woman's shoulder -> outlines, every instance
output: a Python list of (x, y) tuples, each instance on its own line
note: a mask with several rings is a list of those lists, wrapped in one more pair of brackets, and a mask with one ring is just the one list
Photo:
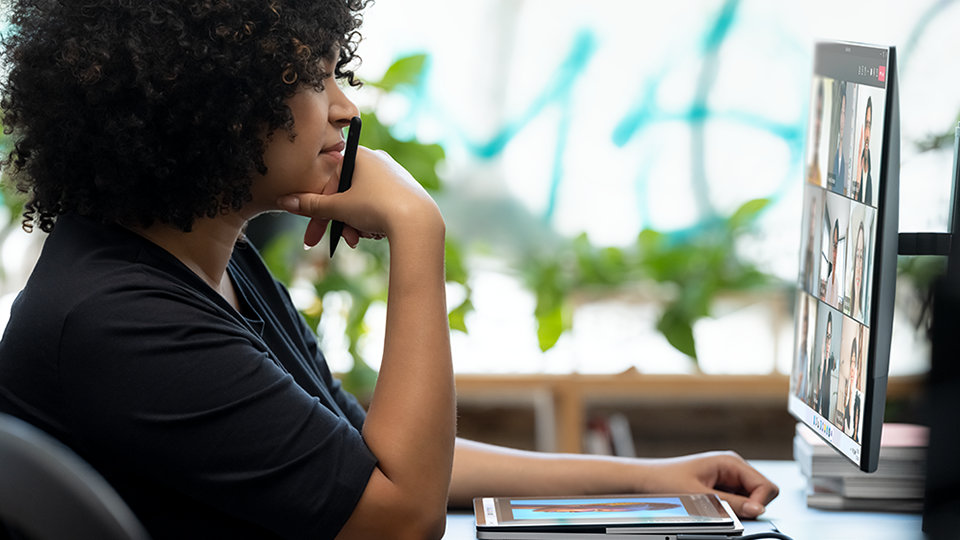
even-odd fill
[(93, 220), (77, 216), (61, 216), (44, 245), (42, 253), (15, 306), (10, 320), (27, 319), (31, 325), (62, 325), (67, 318), (96, 320), (113, 319), (150, 314), (158, 318), (170, 310), (196, 308), (217, 310), (218, 306), (213, 293), (199, 278), (167, 252), (138, 235), (121, 227), (97, 223)]

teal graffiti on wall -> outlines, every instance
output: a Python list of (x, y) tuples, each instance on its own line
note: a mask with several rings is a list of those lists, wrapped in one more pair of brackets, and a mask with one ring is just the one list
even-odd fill
[[(706, 225), (717, 217), (718, 209), (712, 197), (709, 169), (706, 162), (706, 127), (714, 120), (749, 127), (760, 135), (772, 137), (782, 142), (788, 150), (789, 167), (784, 176), (776, 181), (767, 196), (775, 200), (780, 199), (801, 175), (805, 139), (806, 109), (792, 121), (776, 120), (750, 110), (722, 109), (711, 105), (709, 99), (724, 60), (722, 53), (725, 44), (738, 29), (737, 22), (743, 8), (741, 0), (725, 0), (707, 20), (697, 51), (700, 68), (692, 101), (680, 109), (663, 107), (658, 98), (660, 86), (670, 73), (671, 66), (665, 66), (663, 72), (644, 81), (631, 107), (624, 111), (621, 118), (607, 135), (612, 144), (623, 148), (651, 129), (664, 123), (682, 123), (690, 129), (690, 158), (688, 179), (695, 197), (693, 203), (701, 220), (693, 228)], [(524, 108), (509, 115), (509, 119), (484, 140), (474, 140), (458, 131), (462, 143), (475, 158), (485, 160), (498, 158), (519, 133), (547, 111), (558, 113), (547, 194), (542, 215), (544, 220), (551, 221), (556, 213), (558, 196), (568, 179), (564, 173), (564, 161), (570, 136), (574, 91), (601, 47), (595, 30), (584, 28), (574, 34), (566, 55)], [(900, 48), (900, 72), (904, 71), (911, 52), (922, 38), (925, 30), (954, 0), (936, 0), (913, 25), (908, 38)], [(647, 193), (653, 161), (657, 159), (657, 152), (646, 152), (638, 163), (634, 181), (637, 203), (643, 226), (649, 226), (650, 198)], [(426, 79), (412, 98), (418, 105), (411, 110), (423, 113), (426, 96)]]

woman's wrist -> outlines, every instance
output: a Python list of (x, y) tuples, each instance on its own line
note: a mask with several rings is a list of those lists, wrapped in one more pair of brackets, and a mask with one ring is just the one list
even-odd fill
[(592, 493), (643, 493), (648, 492), (649, 478), (652, 472), (652, 460), (644, 459), (636, 459), (617, 457), (601, 457), (596, 459), (594, 470), (591, 476), (597, 480), (597, 485), (593, 486)]
[(644, 493), (651, 470), (649, 460), (617, 457), (575, 454), (543, 454), (540, 463), (547, 468), (541, 471), (545, 477), (554, 479), (555, 484), (549, 492), (564, 494), (581, 494), (590, 495), (614, 493)]
[(384, 232), (387, 238), (393, 241), (399, 240), (404, 241), (410, 239), (438, 239), (442, 242), (445, 237), (445, 223), (442, 215), (435, 202), (428, 198), (417, 204), (409, 204), (393, 209), (391, 218), (385, 226)]

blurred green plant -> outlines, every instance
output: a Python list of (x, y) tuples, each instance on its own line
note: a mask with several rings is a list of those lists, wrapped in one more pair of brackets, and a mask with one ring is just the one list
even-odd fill
[[(545, 351), (554, 346), (562, 334), (571, 328), (576, 298), (588, 293), (619, 294), (645, 286), (659, 289), (665, 299), (657, 327), (672, 346), (696, 360), (693, 326), (698, 319), (708, 316), (718, 294), (770, 286), (772, 278), (736, 255), (736, 242), (747, 232), (759, 213), (770, 203), (766, 198), (748, 201), (732, 214), (685, 233), (667, 234), (648, 229), (641, 232), (632, 246), (622, 248), (594, 246), (585, 234), (572, 239), (559, 239), (532, 256), (528, 251), (496, 255), (509, 258), (536, 299), (535, 315), (539, 347)], [(262, 252), (274, 275), (288, 284), (305, 276), (312, 285), (315, 302), (302, 311), (313, 329), (317, 327), (326, 302), (335, 293), (348, 300), (344, 304), (348, 350), (354, 361), (352, 369), (343, 376), (344, 386), (364, 400), (371, 392), (377, 375), (362, 358), (361, 344), (369, 330), (364, 320), (371, 306), (387, 299), (388, 248), (384, 242), (362, 241), (357, 250), (347, 250), (333, 263), (324, 255), (303, 251), (299, 231), (280, 234)], [(363, 82), (378, 91), (372, 107), (361, 111), (363, 126), (362, 145), (384, 150), (406, 168), (434, 196), (444, 195), (445, 186), (436, 169), (446, 156), (442, 147), (412, 139), (398, 139), (391, 128), (376, 113), (378, 101), (386, 95), (414, 90), (421, 82), (428, 60), (425, 54), (402, 57), (389, 67), (380, 80)], [(467, 332), (466, 317), (473, 309), (467, 249), (475, 249), (478, 243), (462, 241), (448, 230), (446, 249), (446, 280), (459, 285), (465, 292), (464, 300), (449, 311), (450, 328)]]
[[(1, 224), (0, 229), (6, 230), (11, 225), (20, 221), (25, 201), (25, 196), (16, 189), (6, 169), (0, 172), (0, 202), (9, 212), (9, 218), (7, 223)], [(10, 136), (3, 131), (2, 126), (2, 122), (0, 122), (0, 153), (4, 158), (10, 150)], [(2, 111), (0, 111), (0, 118), (2, 118)]]
[[(617, 294), (651, 284), (663, 291), (665, 299), (657, 327), (672, 346), (695, 360), (697, 356), (692, 327), (697, 320), (708, 315), (718, 294), (769, 286), (772, 278), (736, 255), (736, 243), (770, 201), (759, 199), (747, 202), (732, 214), (683, 234), (667, 234), (647, 229), (639, 234), (636, 242), (628, 248), (595, 247), (585, 234), (550, 245), (549, 250), (537, 255), (517, 253), (511, 261), (536, 299), (535, 315), (539, 347), (546, 352), (572, 325), (575, 298), (585, 293)], [(309, 276), (316, 301), (303, 312), (312, 327), (317, 328), (327, 295), (340, 292), (346, 294), (346, 336), (354, 367), (344, 375), (344, 386), (362, 399), (371, 393), (377, 375), (362, 358), (361, 345), (368, 330), (364, 320), (371, 306), (387, 299), (388, 250), (383, 242), (361, 242), (357, 250), (338, 257), (337, 263), (303, 250), (299, 232), (281, 234), (262, 251), (266, 261), (277, 277), (290, 285), (298, 277)], [(435, 196), (445, 189), (436, 167), (446, 156), (442, 147), (412, 139), (401, 141), (377, 115), (375, 106), (361, 112), (363, 125), (360, 144), (387, 151)], [(467, 332), (466, 317), (473, 309), (465, 244), (448, 233), (446, 248), (446, 280), (460, 285), (466, 293), (463, 301), (449, 312), (450, 328)], [(405, 92), (419, 84), (428, 60), (425, 55), (413, 55), (396, 60), (379, 81), (364, 81), (366, 86), (376, 88), (381, 97), (394, 92)]]
[[(936, 280), (946, 272), (947, 258), (943, 256), (900, 256), (897, 261), (898, 287), (897, 296), (910, 295), (916, 298), (919, 304), (918, 309), (907, 311), (914, 325), (915, 329), (927, 331), (931, 323), (934, 286)], [(903, 284), (909, 285), (906, 289), (902, 288)]]
[[(0, 225), (0, 247), (2, 247), (7, 238), (21, 225), (23, 211), (27, 196), (16, 188), (5, 168), (0, 174), (0, 205), (6, 209), (6, 219)], [(5, 133), (0, 122), (0, 155), (5, 156), (10, 150), (10, 136)], [(5, 280), (7, 276), (3, 265), (0, 265), (0, 280)], [(0, 111), (0, 118), (2, 118), (2, 111)]]
[[(932, 313), (933, 285), (936, 279), (945, 273), (947, 261), (946, 257), (940, 256), (899, 256), (897, 262), (898, 276), (911, 286), (916, 294), (923, 298), (921, 308), (914, 316), (914, 324), (917, 329), (928, 328)], [(929, 134), (913, 142), (918, 152), (953, 151), (956, 140), (956, 133), (957, 127), (960, 122), (960, 112), (955, 119), (942, 131)]]
[(930, 133), (915, 142), (915, 146), (919, 152), (925, 152), (949, 149), (953, 148), (956, 135), (956, 128), (960, 120), (960, 112), (949, 127), (943, 131), (938, 133)]
[[(511, 261), (536, 299), (535, 315), (539, 347), (545, 351), (553, 347), (563, 333), (571, 329), (575, 299), (584, 294), (619, 294), (651, 285), (663, 292), (666, 299), (656, 327), (672, 346), (696, 360), (693, 326), (698, 319), (709, 315), (711, 306), (718, 294), (770, 285), (770, 277), (736, 255), (735, 243), (770, 201), (760, 199), (747, 202), (731, 215), (683, 234), (667, 234), (648, 229), (641, 232), (632, 246), (622, 248), (594, 246), (585, 234), (569, 240), (551, 236), (548, 251), (535, 256), (526, 251), (511, 254)], [(318, 249), (311, 251), (302, 250), (301, 227), (284, 227), (261, 249), (265, 262), (277, 278), (289, 286), (304, 279), (311, 284), (315, 300), (302, 311), (309, 325), (316, 330), (327, 299), (338, 293), (344, 299), (345, 336), (354, 367), (342, 376), (344, 386), (363, 400), (372, 392), (377, 373), (362, 358), (362, 343), (369, 330), (365, 321), (371, 306), (387, 300), (388, 248), (385, 242), (363, 241), (356, 250), (342, 250), (335, 264)], [(372, 106), (361, 111), (363, 125), (361, 145), (384, 150), (400, 163), (435, 197), (443, 194), (446, 186), (436, 170), (446, 154), (439, 144), (428, 144), (413, 138), (400, 140), (376, 113), (380, 100), (387, 95), (415, 90), (422, 82), (429, 58), (423, 53), (397, 59), (378, 80), (364, 80), (364, 84), (378, 93)], [(463, 300), (449, 311), (450, 328), (467, 333), (467, 317), (473, 308), (467, 243), (448, 233), (445, 249), (447, 282), (458, 284), (465, 294)], [(0, 197), (10, 211), (11, 220), (3, 229), (11, 228), (21, 217), (23, 199), (4, 177)]]
[(536, 313), (539, 347), (545, 351), (554, 346), (563, 333), (571, 328), (574, 292), (617, 293), (654, 284), (666, 294), (656, 327), (674, 348), (696, 360), (697, 356), (692, 326), (697, 320), (710, 315), (713, 302), (720, 294), (757, 289), (775, 284), (773, 278), (736, 254), (736, 244), (770, 201), (766, 198), (747, 201), (730, 216), (717, 219), (687, 233), (671, 235), (649, 229), (642, 230), (633, 245), (626, 248), (594, 247), (584, 233), (574, 239), (567, 247), (531, 261), (523, 270), (526, 283), (536, 296)]

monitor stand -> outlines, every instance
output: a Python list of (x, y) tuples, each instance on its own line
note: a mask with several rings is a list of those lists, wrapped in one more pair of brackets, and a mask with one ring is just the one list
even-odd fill
[(948, 257), (948, 273), (960, 276), (960, 192), (960, 150), (960, 122), (955, 130), (955, 136), (951, 191), (951, 199), (948, 223), (949, 231), (944, 233), (931, 232), (915, 233), (899, 233), (899, 242), (898, 251), (899, 255), (917, 256), (926, 255), (937, 255), (948, 256), (953, 252), (955, 257)]
[(960, 524), (960, 429), (955, 418), (960, 408), (960, 363), (956, 363), (956, 355), (960, 347), (960, 335), (957, 331), (960, 326), (960, 274), (954, 272), (940, 279), (935, 287), (933, 317), (931, 331), (932, 350), (931, 364), (926, 391), (926, 404), (930, 435), (928, 446), (923, 529), (931, 540), (955, 538)]
[(960, 179), (960, 125), (957, 126), (955, 138), (952, 193), (949, 233), (900, 234), (900, 253), (905, 255), (904, 249), (921, 251), (915, 254), (947, 255), (947, 273), (934, 284), (933, 299), (934, 306), (931, 328), (931, 363), (926, 390), (926, 404), (930, 435), (928, 446), (923, 528), (930, 540), (955, 539), (960, 525), (960, 427), (955, 419), (960, 407), (960, 363), (956, 363), (957, 352), (960, 348), (960, 284), (960, 196), (958, 186)]

